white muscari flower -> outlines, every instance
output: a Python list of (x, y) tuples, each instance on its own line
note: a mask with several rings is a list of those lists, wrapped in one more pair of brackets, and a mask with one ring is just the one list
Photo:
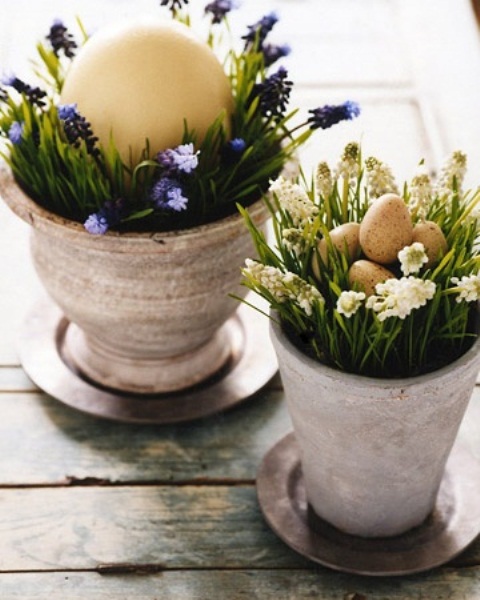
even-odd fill
[(290, 214), (295, 227), (302, 228), (308, 223), (312, 221), (319, 211), (317, 206), (313, 203), (304, 189), (298, 184), (285, 179), (281, 176), (271, 183), (269, 190), (277, 196), (280, 206)]
[(277, 268), (259, 263), (250, 259), (246, 259), (246, 266), (242, 271), (245, 276), (253, 281), (258, 285), (266, 288), (279, 303), (283, 303), (290, 299), (292, 301), (304, 311), (307, 316), (311, 316), (313, 312), (313, 307), (316, 302), (324, 302), (324, 298), (317, 288), (311, 285), (295, 274), (290, 272), (285, 273)]
[(441, 196), (446, 196), (448, 200), (452, 194), (454, 186), (454, 180), (456, 183), (456, 188), (460, 193), (467, 168), (467, 155), (460, 151), (455, 151), (446, 161), (441, 170), (436, 187), (436, 192)]
[(379, 197), (386, 193), (394, 193), (398, 195), (399, 191), (390, 167), (381, 161), (374, 157), (369, 157), (365, 162), (368, 190), (370, 199), (374, 199)]
[(403, 274), (406, 275), (417, 274), (421, 269), (429, 260), (422, 242), (415, 242), (409, 246), (404, 247), (398, 254), (398, 258), (400, 262), (400, 267)]
[(432, 183), (429, 175), (422, 163), (410, 184), (409, 189), (410, 193), (408, 206), (411, 214), (419, 217), (423, 220), (425, 220), (428, 209), (432, 200), (433, 190)]
[(391, 317), (397, 317), (404, 320), (412, 311), (425, 305), (427, 301), (432, 299), (435, 293), (436, 287), (435, 283), (429, 280), (424, 280), (410, 276), (399, 279), (389, 279), (382, 283), (376, 285), (375, 290), (377, 295), (370, 296), (367, 300), (366, 307), (376, 312), (379, 320), (383, 321)]
[(479, 300), (480, 296), (480, 273), (476, 273), (468, 276), (464, 276), (460, 279), (457, 277), (452, 277), (451, 282), (457, 287), (455, 289), (459, 294), (455, 300), (459, 303), (463, 301), (468, 302), (473, 302)]
[(282, 239), (285, 246), (288, 250), (292, 252), (298, 257), (302, 255), (305, 251), (306, 245), (306, 240), (303, 234), (303, 230), (296, 228), (288, 228), (282, 230)]
[(316, 186), (318, 194), (325, 199), (329, 198), (333, 190), (333, 183), (332, 174), (330, 168), (326, 162), (322, 162), (318, 164), (316, 171)]
[(304, 311), (307, 316), (311, 316), (313, 312), (313, 307), (316, 302), (324, 302), (324, 298), (317, 288), (309, 284), (297, 275), (288, 271), (284, 276), (284, 282), (291, 292), (290, 299), (295, 301), (296, 304)]
[(357, 142), (352, 142), (347, 144), (335, 171), (335, 179), (342, 177), (346, 182), (356, 178), (359, 174), (360, 170), (359, 158), (360, 154), (360, 148)]
[(278, 302), (285, 302), (288, 298), (288, 294), (285, 293), (285, 288), (283, 280), (283, 272), (272, 266), (266, 266), (261, 263), (248, 259), (245, 262), (246, 267), (242, 271), (244, 275), (252, 280), (259, 285), (267, 289)]
[(366, 297), (365, 293), (361, 292), (351, 291), (342, 291), (337, 301), (336, 308), (339, 313), (349, 318), (355, 314), (361, 306)]

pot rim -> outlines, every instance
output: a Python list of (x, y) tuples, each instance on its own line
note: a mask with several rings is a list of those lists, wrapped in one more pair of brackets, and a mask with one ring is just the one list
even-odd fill
[[(237, 211), (221, 219), (189, 228), (176, 230), (141, 232), (122, 232), (108, 231), (103, 235), (93, 235), (87, 232), (81, 223), (60, 216), (44, 208), (27, 195), (17, 182), (11, 170), (4, 164), (0, 164), (0, 194), (7, 206), (19, 217), (35, 229), (50, 235), (62, 237), (81, 245), (95, 246), (98, 250), (113, 251), (122, 251), (127, 241), (132, 252), (131, 246), (138, 246), (139, 251), (147, 245), (151, 249), (153, 241), (159, 249), (168, 245), (169, 251), (174, 243), (176, 247), (189, 246), (194, 242), (197, 249), (202, 246), (202, 240), (206, 239), (205, 233), (215, 234), (219, 241), (234, 236), (240, 226), (248, 233), (241, 214)], [(246, 208), (255, 222), (260, 225), (267, 220), (269, 216), (268, 209), (261, 197)]]
[(351, 373), (326, 365), (302, 352), (289, 338), (284, 331), (281, 325), (279, 313), (271, 308), (270, 313), (270, 336), (289, 353), (297, 363), (301, 363), (311, 370), (315, 370), (324, 377), (336, 382), (342, 381), (347, 386), (360, 387), (364, 388), (373, 386), (383, 389), (399, 388), (403, 389), (438, 380), (444, 376), (449, 376), (452, 370), (465, 368), (476, 359), (479, 360), (480, 346), (480, 336), (477, 332), (476, 338), (469, 349), (454, 361), (436, 370), (416, 376), (400, 378), (377, 378)]

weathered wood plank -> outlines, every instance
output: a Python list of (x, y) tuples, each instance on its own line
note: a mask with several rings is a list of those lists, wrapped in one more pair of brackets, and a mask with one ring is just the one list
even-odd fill
[(469, 161), (469, 169), (466, 179), (466, 186), (476, 188), (479, 183), (478, 176), (480, 168), (480, 149), (478, 143), (480, 133), (480, 120), (478, 119), (477, 108), (480, 101), (480, 38), (471, 0), (462, 0), (438, 2), (437, 0), (402, 0), (397, 2), (397, 16), (408, 51), (404, 56), (411, 64), (417, 92), (423, 96), (431, 107), (437, 129), (442, 139), (445, 150), (449, 152), (460, 149), (467, 153)]
[(274, 570), (258, 571), (245, 570), (229, 572), (219, 571), (168, 572), (152, 575), (122, 576), (118, 575), (104, 576), (92, 573), (0, 574), (0, 588), (3, 600), (142, 600), (303, 600), (315, 598), (325, 600), (445, 600), (449, 598), (461, 600), (474, 600), (480, 596), (480, 572), (478, 568), (455, 572), (447, 569), (436, 571), (426, 576), (382, 579), (361, 578), (332, 573), (322, 569), (309, 571), (285, 570)]
[(260, 461), (269, 448), (292, 428), (283, 400), (283, 392), (268, 389), (231, 411), (189, 424), (167, 427), (126, 425), (93, 418), (78, 412), (43, 394), (3, 393), (0, 397), (0, 485), (62, 484), (71, 479), (94, 478), (111, 482), (133, 481), (142, 482), (160, 481), (253, 480)]
[[(9, 489), (2, 491), (0, 507), (0, 572), (102, 569), (112, 572), (148, 565), (150, 569), (225, 569), (308, 568), (314, 566), (281, 542), (265, 523), (259, 509), (253, 484), (232, 486), (154, 486)], [(480, 565), (480, 539), (465, 554), (456, 560), (456, 565)]]
[(1, 366), (0, 364), (0, 388), (1, 392), (31, 392), (38, 391), (37, 387), (26, 374), (21, 367), (15, 367)]
[[(108, 483), (131, 482), (169, 482), (254, 480), (259, 463), (267, 451), (292, 428), (282, 392), (269, 388), (234, 410), (189, 424), (167, 427), (125, 425), (96, 419), (73, 410), (42, 394), (34, 393), (0, 394), (0, 486), (21, 485), (64, 485), (70, 481), (80, 484), (84, 478), (94, 478)], [(476, 387), (459, 435), (469, 446), (473, 454), (480, 460), (480, 388)]]
[(333, 3), (327, 0), (304, 1), (285, 1), (281, 2), (259, 2), (251, 3), (258, 17), (273, 9), (278, 12), (280, 20), (272, 35), (276, 43), (288, 42), (293, 51), (287, 60), (283, 60), (296, 84), (307, 85), (314, 83), (329, 87), (336, 86), (364, 87), (407, 86), (411, 84), (409, 64), (405, 59), (405, 48), (395, 15), (395, 8), (392, 2), (381, 0), (370, 0), (360, 3), (349, 0), (338, 0)]
[(238, 486), (157, 486), (8, 489), (2, 489), (0, 507), (0, 571), (17, 571), (79, 569), (94, 569), (101, 565), (155, 565), (170, 569), (227, 568), (305, 567), (308, 563), (280, 542), (267, 526), (260, 515), (254, 485)]

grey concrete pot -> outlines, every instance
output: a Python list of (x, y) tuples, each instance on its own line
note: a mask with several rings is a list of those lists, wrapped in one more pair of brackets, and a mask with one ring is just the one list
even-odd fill
[(281, 376), (297, 442), (301, 451), (302, 468), (308, 501), (317, 515), (344, 532), (365, 537), (385, 537), (400, 534), (422, 523), (433, 509), (446, 463), (472, 392), (480, 365), (480, 339), (461, 357), (449, 366), (428, 374), (408, 379), (377, 379), (348, 374), (328, 367), (306, 356), (287, 338), (279, 325), (272, 320), (271, 337), (278, 357)]
[[(50, 296), (72, 324), (67, 331), (66, 350), (78, 368), (92, 380), (108, 387), (135, 393), (168, 392), (185, 388), (205, 379), (220, 368), (229, 356), (230, 350), (223, 325), (238, 307), (238, 302), (228, 296), (232, 292), (244, 297), (247, 289), (239, 286), (240, 270), (245, 258), (254, 252), (249, 232), (238, 213), (219, 221), (187, 230), (161, 233), (121, 234), (109, 232), (103, 236), (94, 236), (86, 232), (81, 224), (60, 218), (37, 205), (15, 183), (10, 173), (3, 169), (0, 173), (0, 193), (11, 209), (32, 226), (31, 243), (33, 261), (40, 279)], [(269, 215), (263, 202), (259, 201), (248, 210), (257, 226), (265, 223)]]

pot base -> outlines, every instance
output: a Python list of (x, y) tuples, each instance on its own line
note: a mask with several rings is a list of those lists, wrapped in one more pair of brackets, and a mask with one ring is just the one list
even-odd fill
[(117, 390), (121, 392), (141, 394), (153, 394), (177, 392), (191, 387), (206, 380), (220, 370), (230, 358), (234, 344), (232, 328), (228, 323), (220, 328), (208, 342), (200, 347), (187, 353), (163, 359), (133, 359), (116, 353), (114, 349), (105, 347), (96, 340), (88, 338), (81, 329), (71, 322), (65, 332), (61, 353), (66, 361), (84, 377), (96, 385)]
[(474, 540), (480, 531), (480, 506), (478, 499), (480, 492), (480, 463), (467, 451), (458, 444), (455, 445), (448, 461), (434, 510), (423, 524), (401, 535), (389, 538), (363, 538), (343, 533), (314, 515), (313, 519), (307, 502), (298, 447), (293, 432), (278, 442), (264, 458), (257, 477), (257, 490), (260, 506), (270, 527), (284, 542), (300, 554), (316, 562), (336, 570), (358, 574), (376, 576), (392, 576), (422, 572), (445, 563), (456, 556)]
[(242, 304), (225, 326), (225, 334), (228, 341), (229, 355), (220, 370), (204, 381), (185, 390), (164, 394), (132, 394), (109, 389), (96, 384), (81, 374), (74, 366), (65, 350), (65, 336), (71, 324), (51, 301), (46, 299), (35, 306), (24, 322), (20, 335), (19, 351), (21, 364), (34, 383), (54, 398), (71, 407), (91, 415), (117, 421), (145, 424), (164, 424), (185, 422), (209, 416), (232, 407), (253, 395), (267, 383), (277, 371), (276, 356), (269, 339), (268, 319), (248, 306)]

